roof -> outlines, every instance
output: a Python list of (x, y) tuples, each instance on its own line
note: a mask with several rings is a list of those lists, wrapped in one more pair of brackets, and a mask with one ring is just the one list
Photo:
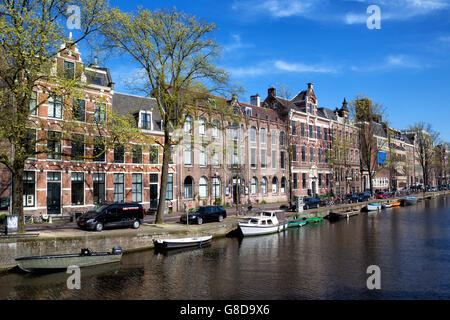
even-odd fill
[(376, 123), (374, 121), (373, 126), (373, 134), (376, 136), (387, 138), (387, 135), (385, 130), (382, 124)]

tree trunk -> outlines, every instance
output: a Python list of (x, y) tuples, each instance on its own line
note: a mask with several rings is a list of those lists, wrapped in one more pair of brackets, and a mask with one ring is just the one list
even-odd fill
[(12, 176), (12, 214), (18, 215), (18, 233), (24, 233), (25, 231), (24, 213), (23, 206), (23, 180), (24, 170), (23, 166), (20, 168), (15, 168), (15, 172)]
[(165, 208), (167, 185), (169, 162), (171, 155), (171, 145), (169, 141), (168, 132), (165, 132), (165, 139), (163, 151), (163, 162), (160, 186), (160, 191), (158, 207), (155, 222), (157, 224), (163, 224), (164, 222), (163, 216), (165, 212)]

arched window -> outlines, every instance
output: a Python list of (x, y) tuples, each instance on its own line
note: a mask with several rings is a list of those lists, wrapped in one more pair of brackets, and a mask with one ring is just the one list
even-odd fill
[(266, 130), (265, 128), (261, 128), (260, 131), (260, 143), (262, 144), (266, 144)]
[(258, 182), (256, 178), (257, 177), (253, 177), (251, 181), (251, 193), (252, 195), (256, 195), (258, 191), (257, 184)]
[(261, 181), (261, 193), (263, 196), (267, 195), (267, 188), (268, 182), (266, 178), (264, 176)]
[(252, 142), (256, 142), (256, 127), (252, 126), (250, 129), (250, 141)]
[(284, 177), (282, 177), (281, 182), (281, 186), (280, 188), (281, 194), (285, 194), (286, 192), (286, 178)]
[(199, 197), (202, 199), (204, 199), (208, 197), (208, 182), (206, 178), (205, 177), (201, 177), (199, 180)]
[(284, 132), (280, 132), (280, 146), (284, 146), (285, 134)]
[(192, 199), (193, 197), (193, 181), (192, 177), (189, 176), (185, 178), (184, 183), (184, 198), (187, 199)]
[(190, 116), (186, 116), (184, 126), (184, 131), (187, 133), (192, 131), (192, 117)]
[(278, 180), (275, 176), (272, 180), (272, 194), (277, 194), (278, 192)]
[(220, 178), (216, 177), (215, 176), (212, 180), (212, 197), (215, 199), (221, 197), (221, 185)]

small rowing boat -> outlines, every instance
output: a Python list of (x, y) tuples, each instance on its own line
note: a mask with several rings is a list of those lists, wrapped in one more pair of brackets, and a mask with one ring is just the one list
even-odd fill
[(406, 197), (400, 200), (401, 206), (409, 206), (417, 204), (418, 200), (418, 198), (414, 197)]
[(153, 239), (153, 244), (154, 242), (155, 249), (173, 249), (177, 248), (196, 247), (202, 247), (210, 243), (212, 239), (212, 235), (206, 235), (208, 236), (194, 237), (183, 238), (169, 239)]
[(382, 204), (382, 209), (392, 208), (393, 207), (392, 204), (388, 203), (384, 203), (386, 204)]
[(54, 271), (66, 269), (70, 266), (86, 267), (91, 266), (117, 262), (120, 262), (122, 255), (122, 249), (119, 247), (114, 247), (111, 252), (92, 252), (88, 249), (81, 249), (81, 253), (77, 254), (61, 254), (41, 256), (22, 257), (15, 259), (20, 269), (21, 269), (27, 272), (46, 271)]
[(322, 217), (312, 217), (310, 218), (306, 218), (307, 223), (317, 223), (322, 222), (324, 218)]
[(288, 221), (288, 228), (292, 228), (301, 227), (307, 224), (306, 218), (302, 218), (298, 219), (293, 219)]
[(382, 205), (378, 203), (368, 203), (366, 207), (367, 211), (378, 211), (382, 209)]
[(390, 202), (391, 206), (394, 207), (399, 207), (401, 205), (400, 201), (396, 201), (394, 202)]

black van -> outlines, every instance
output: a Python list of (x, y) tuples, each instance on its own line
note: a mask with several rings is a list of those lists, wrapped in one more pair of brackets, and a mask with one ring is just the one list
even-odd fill
[(99, 205), (85, 213), (77, 220), (78, 227), (82, 229), (102, 231), (104, 227), (132, 227), (136, 230), (143, 222), (144, 214), (144, 210), (141, 204), (133, 203), (124, 203), (120, 204), (113, 204)]

